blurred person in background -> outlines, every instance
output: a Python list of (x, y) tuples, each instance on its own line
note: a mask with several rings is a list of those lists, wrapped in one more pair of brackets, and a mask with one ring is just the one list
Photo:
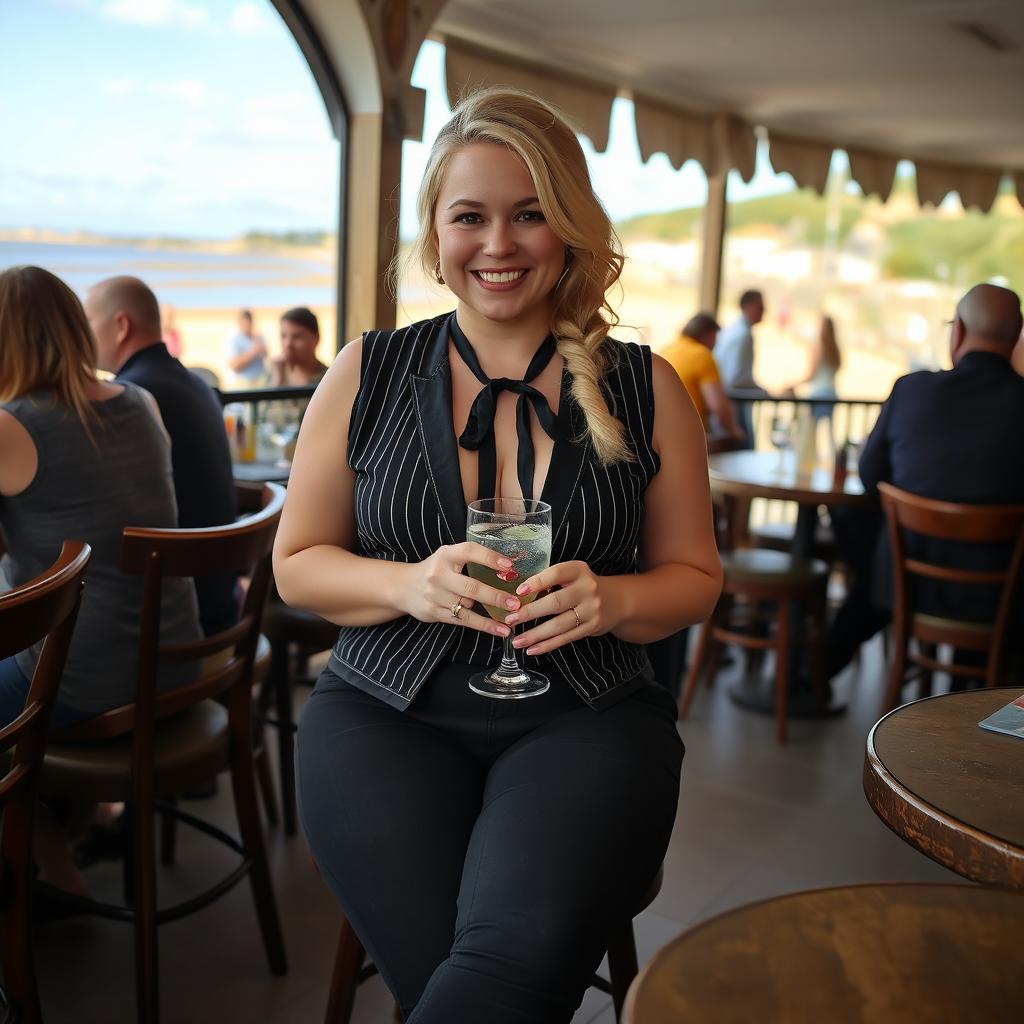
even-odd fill
[[(767, 394), (754, 378), (753, 369), (755, 355), (752, 328), (763, 320), (765, 309), (762, 293), (757, 290), (746, 290), (739, 299), (740, 315), (720, 332), (713, 356), (719, 367), (722, 383), (727, 391), (737, 390), (751, 393), (751, 397)], [(752, 405), (748, 402), (742, 402), (738, 407), (740, 425), (745, 434), (747, 446), (753, 448), (755, 443), (752, 416)]]
[(238, 315), (238, 330), (227, 342), (226, 362), (235, 377), (235, 383), (242, 388), (251, 388), (263, 386), (266, 378), (266, 366), (267, 346), (263, 337), (255, 331), (252, 312), (244, 308)]
[[(1024, 505), (1024, 380), (1014, 372), (1009, 362), (1023, 324), (1019, 298), (1013, 291), (985, 283), (970, 289), (958, 303), (950, 334), (951, 370), (917, 371), (897, 380), (864, 446), (858, 466), (866, 494), (876, 495), (879, 482), (888, 482), (910, 493), (935, 500), (978, 505)], [(880, 509), (834, 511), (832, 519), (842, 560), (859, 569), (826, 637), (826, 670), (830, 679), (846, 667), (861, 644), (887, 625), (891, 617), (891, 555)], [(995, 621), (995, 587), (957, 586), (935, 580), (920, 580), (915, 588), (914, 609), (932, 615), (982, 622)], [(1005, 569), (1009, 553), (1005, 544), (985, 545), (907, 535), (907, 557), (970, 569)], [(1010, 627), (1011, 646), (1022, 647), (1024, 629)]]
[[(723, 433), (729, 437), (742, 441), (745, 435), (737, 423), (734, 408), (723, 387), (718, 367), (712, 354), (720, 328), (714, 316), (702, 311), (691, 318), (674, 341), (659, 352), (672, 365), (688, 392), (700, 416), (706, 433)], [(718, 430), (711, 431), (711, 416), (717, 423)]]
[[(796, 388), (805, 384), (809, 385), (808, 397), (812, 399), (833, 400), (837, 399), (836, 376), (841, 366), (841, 355), (837, 340), (834, 319), (826, 315), (821, 318), (818, 337), (812, 346), (809, 362), (805, 376), (794, 382), (785, 390), (792, 395)], [(830, 418), (832, 411), (832, 401), (822, 401), (812, 407), (815, 419)]]
[(163, 307), (162, 314), (162, 339), (169, 353), (176, 359), (181, 359), (183, 352), (183, 342), (181, 333), (175, 324), (175, 310), (172, 305), (168, 304)]
[(314, 385), (318, 384), (328, 367), (317, 358), (316, 351), (320, 338), (319, 324), (315, 314), (307, 307), (297, 307), (287, 311), (281, 318), (280, 325), (281, 354), (273, 359), (271, 366), (270, 385), (276, 387)]
[[(139, 278), (118, 275), (95, 284), (87, 294), (84, 309), (96, 341), (98, 367), (114, 374), (116, 383), (131, 382), (154, 396), (171, 442), (171, 459), (179, 525), (184, 528), (202, 528), (233, 523), (237, 512), (232, 464), (219, 401), (212, 389), (171, 354), (162, 338), (160, 310), (154, 292)], [(202, 628), (207, 635), (221, 631), (237, 621), (238, 605), (234, 575), (201, 577), (196, 584)]]

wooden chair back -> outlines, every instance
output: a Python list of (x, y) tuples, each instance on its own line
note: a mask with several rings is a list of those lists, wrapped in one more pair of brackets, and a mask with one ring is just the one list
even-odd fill
[[(986, 668), (942, 665), (929, 656), (910, 655), (910, 659), (927, 670), (942, 669), (961, 675), (983, 677), (987, 686), (995, 686), (1002, 660), (1007, 630), (1017, 597), (1024, 563), (1024, 506), (984, 506), (937, 501), (919, 496), (885, 483), (879, 483), (879, 491), (888, 526), (894, 570), (893, 615), (897, 647), (906, 650), (907, 639), (914, 637), (926, 645), (949, 643), (956, 647), (987, 651)], [(990, 630), (980, 630), (975, 623), (948, 623), (940, 627), (925, 621), (917, 621), (910, 605), (910, 580), (912, 576), (965, 586), (995, 586), (999, 588), (996, 616)], [(925, 537), (982, 544), (1003, 543), (1011, 545), (1011, 553), (1004, 569), (977, 569), (957, 568), (908, 557), (905, 534), (908, 530)]]
[[(213, 697), (226, 702), (232, 719), (249, 719), (251, 695), (248, 683), (259, 637), (260, 622), (270, 581), (272, 548), (284, 500), (284, 488), (270, 482), (261, 486), (259, 510), (229, 525), (196, 529), (152, 529), (129, 527), (123, 531), (121, 572), (143, 576), (143, 601), (140, 632), (139, 682), (135, 701), (61, 731), (59, 740), (86, 741), (133, 733), (133, 771), (152, 764), (152, 745), (156, 722)], [(239, 622), (229, 628), (204, 639), (173, 644), (160, 643), (161, 591), (164, 578), (201, 576), (218, 573), (241, 573), (250, 577)], [(195, 661), (201, 665), (197, 680), (162, 694), (156, 691), (160, 665)]]
[(22, 713), (0, 730), (0, 749), (6, 769), (0, 780), (0, 809), (3, 813), (3, 828), (0, 840), (0, 866), (2, 870), (3, 912), (0, 916), (0, 929), (6, 985), (20, 1020), (31, 1022), (41, 1019), (30, 944), (29, 909), (32, 863), (32, 828), (37, 786), (51, 716), (79, 609), (85, 572), (91, 556), (91, 548), (83, 542), (65, 542), (55, 563), (40, 576), (0, 596), (0, 659), (12, 656), (42, 640), (43, 644)]

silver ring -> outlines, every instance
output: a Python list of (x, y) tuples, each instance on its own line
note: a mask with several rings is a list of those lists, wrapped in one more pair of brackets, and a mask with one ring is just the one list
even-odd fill
[(576, 625), (577, 627), (581, 626), (581, 620), (575, 605), (570, 608), (576, 619)]
[(459, 619), (460, 614), (463, 609), (461, 602), (457, 602), (456, 604), (452, 606), (450, 610), (452, 615), (454, 619)]

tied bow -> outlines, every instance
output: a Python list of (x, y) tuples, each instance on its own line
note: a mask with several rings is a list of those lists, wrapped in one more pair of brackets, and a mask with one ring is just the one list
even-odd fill
[(457, 351), (471, 371), (484, 386), (474, 400), (466, 426), (459, 438), (459, 445), (465, 449), (478, 452), (478, 496), (495, 497), (496, 475), (496, 453), (494, 431), (494, 419), (499, 394), (505, 390), (517, 394), (516, 424), (518, 444), (517, 459), (517, 473), (523, 497), (530, 500), (533, 496), (533, 482), (535, 470), (534, 450), (530, 431), (529, 410), (531, 406), (542, 428), (554, 441), (558, 441), (558, 423), (545, 396), (529, 383), (543, 371), (556, 351), (556, 341), (550, 334), (535, 353), (522, 380), (506, 378), (489, 379), (482, 369), (471, 345), (452, 315), (450, 332)]

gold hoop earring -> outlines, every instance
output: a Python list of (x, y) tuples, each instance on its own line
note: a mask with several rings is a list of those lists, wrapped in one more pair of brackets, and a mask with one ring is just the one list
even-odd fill
[(435, 279), (439, 284), (444, 285), (445, 281), (441, 273), (440, 266), (440, 260), (438, 259), (435, 265), (433, 273)]

